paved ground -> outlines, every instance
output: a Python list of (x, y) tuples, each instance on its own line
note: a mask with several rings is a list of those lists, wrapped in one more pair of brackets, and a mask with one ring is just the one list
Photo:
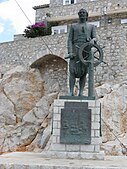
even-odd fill
[(41, 153), (32, 153), (16, 152), (14, 153), (10, 153), (1, 155), (0, 158), (0, 169), (20, 169), (61, 169), (101, 169), (127, 169), (127, 156), (120, 156), (114, 157), (109, 156), (105, 157), (105, 160), (84, 160), (66, 159), (60, 159), (42, 158)]

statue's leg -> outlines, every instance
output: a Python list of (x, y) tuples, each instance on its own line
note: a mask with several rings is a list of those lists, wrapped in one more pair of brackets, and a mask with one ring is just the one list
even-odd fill
[(69, 81), (70, 95), (70, 96), (74, 96), (74, 91), (75, 79), (75, 75), (71, 73), (70, 74)]
[(86, 80), (86, 74), (85, 74), (80, 78), (79, 83), (79, 96), (82, 96), (83, 95), (83, 91), (85, 86)]

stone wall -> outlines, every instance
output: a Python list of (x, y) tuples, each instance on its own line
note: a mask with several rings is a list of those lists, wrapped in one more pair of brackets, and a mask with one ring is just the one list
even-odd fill
[(89, 12), (89, 15), (93, 16), (100, 15), (100, 16), (104, 14), (104, 13), (109, 14), (116, 12), (120, 13), (127, 9), (127, 4), (126, 0), (120, 0), (122, 1), (116, 0), (102, 0), (88, 1), (88, 0), (84, 2), (84, 0), (77, 0), (79, 1), (75, 4), (67, 5), (63, 5), (63, 2), (60, 0), (51, 1), (50, 6), (49, 8), (38, 8), (36, 11), (36, 21), (41, 21), (44, 15), (45, 17), (46, 13), (50, 13), (51, 15), (51, 19), (55, 17), (56, 18), (58, 18), (60, 16), (71, 16), (76, 15), (76, 17), (79, 10), (79, 9), (84, 8)]
[[(0, 73), (3, 74), (8, 70), (18, 65), (29, 66), (35, 61), (44, 56), (47, 55), (52, 54), (57, 56), (55, 57), (59, 56), (62, 58), (64, 58), (66, 54), (66, 38), (67, 38), (66, 34), (61, 35), (47, 36), (43, 37), (35, 38), (20, 40), (20, 39), (15, 41), (3, 43), (0, 43), (0, 61), (1, 59), (0, 68)], [(47, 46), (46, 44), (48, 44), (48, 48)]]
[[(113, 82), (117, 81), (119, 82), (123, 80), (126, 80), (127, 76), (126, 74), (127, 70), (126, 68), (127, 66), (127, 29), (127, 25), (113, 25), (115, 26), (110, 25), (107, 27), (103, 27), (99, 28), (98, 33), (97, 31), (99, 42), (102, 46), (105, 46), (104, 50), (103, 48), (104, 54), (104, 61), (109, 64), (107, 65), (102, 63), (101, 66), (98, 66), (96, 72), (96, 78), (98, 82), (101, 81)], [(102, 79), (104, 80), (101, 80)]]
[[(61, 34), (59, 35), (54, 35), (36, 38), (31, 39), (17, 40), (12, 42), (2, 43), (0, 45), (0, 55), (1, 63), (0, 70), (1, 76), (8, 70), (18, 65), (22, 65), (28, 67), (34, 62), (41, 58), (45, 56), (52, 55), (57, 57), (64, 58), (67, 54), (67, 49), (66, 45), (67, 39), (67, 34)], [(96, 68), (95, 76), (96, 82), (100, 84), (104, 82), (119, 82), (127, 79), (127, 73), (126, 75), (127, 69), (127, 25), (125, 24), (123, 25), (108, 25), (104, 27), (101, 27), (97, 28), (97, 32), (98, 42), (102, 47), (105, 46), (104, 50), (103, 48), (104, 54), (104, 61), (108, 63), (108, 65), (107, 65), (103, 63)], [(48, 44), (48, 47), (44, 44)], [(64, 61), (63, 59), (63, 63), (64, 65)]]
[[(123, 5), (127, 5), (126, 2), (126, 0), (118, 1), (120, 0), (93, 0), (95, 1), (87, 0), (77, 0), (77, 4), (80, 3), (85, 3), (87, 6), (89, 2), (90, 5), (88, 6), (91, 6), (91, 4), (96, 4), (96, 6), (104, 4), (102, 5), (106, 5), (111, 6), (115, 9), (116, 9), (116, 4), (120, 4), (121, 5), (122, 3), (122, 7), (126, 7)], [(63, 5), (63, 0), (50, 0), (50, 7), (53, 6), (59, 6)], [(107, 4), (110, 3), (109, 5)]]

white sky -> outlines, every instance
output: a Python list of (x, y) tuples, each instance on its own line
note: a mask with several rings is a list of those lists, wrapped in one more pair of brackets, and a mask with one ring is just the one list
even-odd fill
[[(27, 19), (24, 15), (22, 11), (21, 10), (18, 5), (17, 5), (15, 0), (0, 0), (0, 39), (1, 41), (2, 33), (7, 30), (5, 30), (8, 23), (9, 21), (10, 25), (10, 32), (14, 29), (15, 34), (19, 34), (23, 33), (23, 32), (26, 27), (26, 26), (30, 25), (29, 21)], [(48, 4), (50, 0), (17, 0), (17, 1), (20, 5), (32, 23), (36, 22), (35, 21), (35, 11), (32, 7), (39, 5), (46, 4)]]

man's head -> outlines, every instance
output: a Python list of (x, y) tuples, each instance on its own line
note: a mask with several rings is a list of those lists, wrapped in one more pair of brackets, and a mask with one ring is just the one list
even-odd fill
[(83, 8), (79, 10), (78, 14), (80, 19), (86, 20), (87, 22), (88, 18), (88, 12), (84, 9)]

